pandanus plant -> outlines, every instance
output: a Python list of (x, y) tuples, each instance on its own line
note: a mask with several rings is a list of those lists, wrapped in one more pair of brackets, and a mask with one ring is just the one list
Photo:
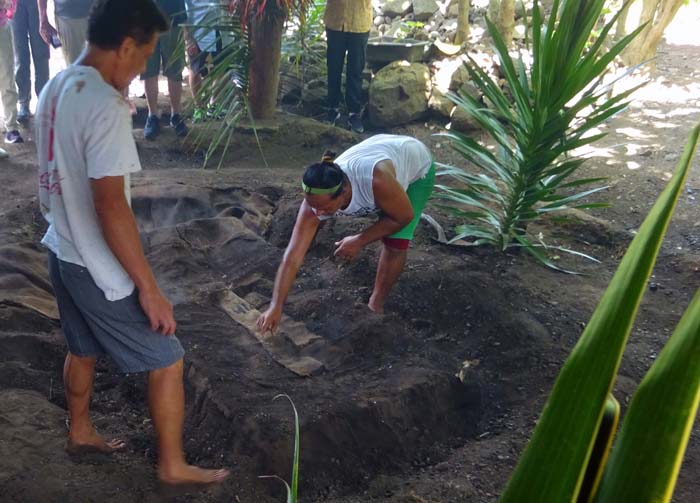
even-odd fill
[(620, 430), (616, 432), (619, 407), (611, 393), (623, 353), (665, 233), (692, 162), (700, 134), (699, 125), (693, 131), (673, 177), (661, 194), (635, 236), (583, 333), (562, 368), (530, 440), (500, 500), (504, 503), (669, 503), (671, 499), (691, 429), (697, 417), (700, 391), (700, 291), (695, 295), (671, 336), (632, 397)]
[(438, 175), (452, 179), (453, 183), (437, 185), (436, 197), (447, 202), (446, 207), (466, 222), (457, 227), (454, 240), (467, 240), (473, 245), (491, 245), (500, 250), (524, 246), (540, 260), (554, 267), (527, 233), (528, 224), (545, 214), (568, 208), (590, 208), (604, 205), (600, 203), (586, 203), (584, 199), (606, 187), (581, 188), (603, 180), (599, 178), (572, 179), (585, 160), (573, 154), (575, 150), (601, 139), (605, 135), (594, 130), (627, 106), (627, 99), (636, 87), (608, 98), (611, 86), (602, 82), (612, 60), (637, 36), (638, 30), (625, 37), (606, 50), (604, 43), (618, 16), (614, 16), (603, 28), (597, 37), (593, 35), (603, 11), (605, 0), (555, 0), (546, 23), (537, 1), (533, 7), (531, 61), (528, 69), (522, 52), (513, 60), (495, 25), (486, 19), (508, 91), (502, 89), (469, 55), (465, 66), (474, 84), (483, 95), (483, 100), (463, 91), (449, 95), (456, 105), (473, 117), (495, 147), (495, 151), (472, 138), (456, 132), (445, 133), (452, 147), (479, 170), (475, 173), (461, 167), (443, 165)]

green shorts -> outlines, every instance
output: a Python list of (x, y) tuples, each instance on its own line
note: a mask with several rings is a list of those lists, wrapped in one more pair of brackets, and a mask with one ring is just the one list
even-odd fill
[(426, 174), (426, 175), (410, 184), (406, 192), (412, 207), (414, 214), (413, 220), (398, 232), (387, 237), (391, 239), (399, 239), (412, 240), (414, 235), (415, 230), (421, 217), (424, 208), (433, 191), (436, 171), (434, 161)]
[(160, 35), (153, 53), (146, 63), (146, 71), (139, 77), (143, 80), (153, 77), (157, 77), (161, 73), (169, 79), (176, 81), (182, 81), (182, 75), (184, 67), (184, 45), (181, 40), (181, 28), (177, 26), (173, 26), (169, 31)]

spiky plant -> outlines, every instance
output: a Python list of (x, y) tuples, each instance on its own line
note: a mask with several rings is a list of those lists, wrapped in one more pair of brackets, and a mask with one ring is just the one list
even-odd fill
[(472, 138), (456, 132), (445, 133), (453, 147), (481, 171), (475, 174), (460, 167), (443, 166), (439, 174), (455, 180), (456, 184), (438, 186), (436, 197), (449, 202), (449, 206), (456, 215), (470, 221), (458, 227), (454, 240), (471, 238), (474, 245), (492, 245), (503, 251), (514, 246), (524, 246), (545, 264), (555, 267), (527, 234), (527, 225), (544, 214), (568, 208), (592, 208), (602, 204), (583, 202), (586, 197), (605, 188), (597, 187), (581, 190), (583, 186), (600, 182), (600, 178), (571, 180), (585, 160), (573, 154), (574, 150), (601, 139), (605, 134), (595, 134), (593, 130), (626, 107), (627, 99), (635, 88), (607, 98), (611, 84), (604, 85), (603, 76), (614, 59), (639, 32), (628, 35), (606, 51), (604, 42), (618, 15), (607, 22), (597, 38), (592, 35), (604, 7), (605, 0), (554, 0), (548, 22), (544, 21), (540, 6), (535, 2), (532, 15), (532, 61), (528, 71), (521, 52), (513, 59), (494, 25), (487, 19), (488, 30), (493, 40), (508, 89), (508, 94), (469, 56), (465, 65), (473, 82), (483, 94), (485, 103), (464, 92), (449, 95), (455, 104), (474, 118), (496, 147), (495, 152)]

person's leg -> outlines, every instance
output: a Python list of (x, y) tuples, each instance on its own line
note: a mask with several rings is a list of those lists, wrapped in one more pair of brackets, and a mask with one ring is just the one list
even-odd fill
[(176, 80), (168, 78), (168, 89), (170, 98), (171, 108), (171, 117), (177, 115), (181, 114), (182, 88), (182, 79)]
[(76, 452), (86, 448), (96, 449), (103, 452), (109, 452), (123, 448), (125, 444), (120, 440), (105, 441), (96, 431), (89, 415), (89, 405), (92, 393), (96, 357), (79, 357), (69, 352), (65, 360), (63, 374), (65, 393), (70, 422), (67, 450)]
[(363, 107), (362, 92), (362, 77), (365, 66), (366, 54), (366, 49), (368, 41), (369, 33), (348, 33), (348, 51), (346, 73), (346, 103), (350, 114), (361, 113)]
[(389, 293), (401, 274), (405, 265), (407, 254), (407, 249), (400, 249), (389, 246), (385, 243), (381, 253), (376, 275), (374, 289), (367, 306), (373, 311), (382, 314), (384, 311), (384, 305)]
[(334, 112), (339, 108), (341, 93), (342, 73), (346, 51), (346, 33), (327, 29), (327, 85), (328, 89), (327, 104), (329, 111), (328, 119), (332, 122), (336, 122), (338, 114)]
[(62, 44), (61, 49), (67, 65), (72, 64), (79, 57), (86, 45), (87, 30), (88, 24), (88, 18), (69, 19), (56, 16), (55, 20), (58, 33)]
[(85, 449), (111, 452), (125, 446), (121, 441), (105, 441), (96, 431), (89, 416), (89, 405), (91, 397), (96, 357), (104, 352), (94, 336), (70, 293), (65, 281), (72, 283), (74, 278), (69, 274), (64, 277), (60, 263), (55, 254), (49, 251), (48, 264), (48, 271), (59, 312), (61, 326), (68, 348), (68, 353), (65, 360), (63, 374), (65, 393), (70, 421), (70, 426), (66, 450), (70, 453), (78, 453)]
[(10, 24), (0, 27), (0, 97), (4, 112), (4, 125), (5, 131), (13, 131), (19, 128), (17, 121), (17, 93), (14, 74), (14, 56), (12, 35)]
[(184, 67), (184, 52), (182, 44), (180, 42), (181, 32), (181, 28), (173, 26), (169, 31), (161, 36), (160, 42), (163, 55), (163, 74), (168, 78), (168, 86), (171, 109), (171, 115), (170, 124), (174, 129), (177, 136), (184, 137), (188, 131), (181, 114), (182, 86), (182, 75)]
[(15, 57), (15, 80), (18, 91), (18, 100), (20, 107), (24, 106), (28, 108), (31, 97), (31, 69), (30, 71), (31, 60), (29, 44), (29, 27), (28, 10), (26, 5), (30, 0), (22, 0), (17, 3), (17, 9), (11, 22), (14, 45)]
[(182, 443), (184, 419), (183, 359), (181, 359), (171, 365), (164, 368), (153, 370), (149, 373), (148, 390), (149, 405), (157, 438), (158, 450), (158, 476), (161, 481), (172, 484), (185, 483), (209, 483), (222, 481), (228, 474), (228, 470), (218, 470), (204, 469), (186, 464)]
[(29, 25), (29, 37), (34, 68), (34, 87), (37, 98), (40, 94), (42, 89), (49, 79), (49, 64), (50, 52), (49, 45), (44, 41), (39, 32), (39, 16), (37, 2), (31, 1), (27, 5)]
[(412, 207), (414, 216), (411, 222), (399, 231), (383, 239), (384, 246), (380, 256), (375, 282), (374, 290), (369, 300), (368, 307), (375, 312), (383, 313), (385, 302), (392, 288), (398, 279), (406, 262), (407, 252), (410, 242), (413, 238), (415, 230), (420, 220), (423, 210), (433, 191), (435, 176), (435, 166), (433, 162), (423, 177), (410, 184), (406, 192)]
[(158, 86), (158, 75), (153, 77), (149, 77), (144, 80), (144, 87), (147, 101), (148, 111), (149, 117), (150, 115), (157, 116), (158, 114), (158, 95), (159, 91)]

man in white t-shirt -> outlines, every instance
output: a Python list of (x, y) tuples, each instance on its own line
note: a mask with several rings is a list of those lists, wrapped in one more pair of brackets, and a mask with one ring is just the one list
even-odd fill
[(103, 354), (111, 357), (122, 372), (149, 372), (149, 404), (158, 440), (158, 476), (161, 481), (172, 484), (221, 482), (227, 475), (227, 470), (207, 470), (186, 464), (182, 448), (182, 433), (184, 414), (183, 349), (176, 337), (172, 306), (160, 290), (143, 252), (135, 219), (130, 207), (129, 175), (141, 168), (132, 134), (129, 107), (119, 92), (143, 69), (155, 46), (158, 34), (168, 29), (168, 21), (152, 0), (97, 0), (88, 22), (88, 49), (76, 62), (49, 82), (41, 94), (37, 109), (36, 139), (39, 163), (39, 191), (41, 210), (50, 226), (41, 242), (49, 248), (49, 271), (69, 352), (63, 370), (70, 425), (66, 450), (73, 454), (95, 451), (109, 453), (124, 447), (124, 443), (118, 440), (106, 441), (95, 430), (88, 412), (96, 359)]

